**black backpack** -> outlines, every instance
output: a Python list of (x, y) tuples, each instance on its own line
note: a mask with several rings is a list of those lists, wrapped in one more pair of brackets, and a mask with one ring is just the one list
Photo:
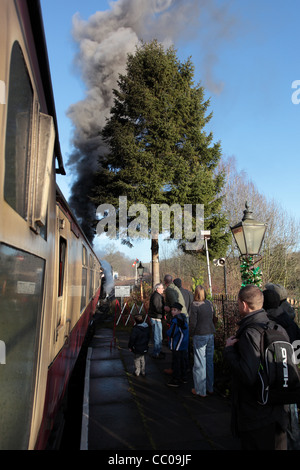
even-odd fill
[(287, 341), (277, 324), (271, 322), (264, 324), (255, 324), (250, 326), (256, 329), (261, 333), (260, 351), (261, 355), (261, 360), (258, 372), (257, 391), (257, 399), (260, 404), (285, 404), (300, 403), (300, 379), (299, 370), (296, 364), (294, 350), (292, 344)]

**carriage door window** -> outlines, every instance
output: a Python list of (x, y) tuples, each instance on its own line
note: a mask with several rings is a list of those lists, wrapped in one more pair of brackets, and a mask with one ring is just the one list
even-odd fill
[(89, 263), (90, 269), (90, 287), (89, 298), (91, 299), (93, 297), (94, 293), (94, 267), (93, 258), (91, 254), (90, 257)]
[(87, 285), (87, 250), (85, 246), (82, 246), (82, 281), (81, 285), (82, 289), (81, 294), (81, 306), (80, 310), (82, 311), (85, 307), (86, 305)]
[(63, 297), (64, 285), (65, 272), (66, 260), (66, 250), (67, 244), (66, 240), (62, 237), (60, 237), (59, 244), (59, 261), (58, 266), (59, 270), (58, 277), (58, 302), (57, 323), (57, 327), (61, 326), (62, 320)]
[(65, 271), (66, 251), (66, 241), (64, 238), (60, 237), (59, 254), (59, 280), (58, 291), (58, 295), (60, 298), (63, 294), (63, 290)]
[(25, 219), (27, 216), (28, 194), (29, 166), (30, 138), (33, 104), (33, 93), (29, 77), (22, 52), (19, 44), (15, 42), (12, 50), (10, 70), (8, 106), (5, 148), (5, 171), (4, 194), (5, 199), (11, 207)]

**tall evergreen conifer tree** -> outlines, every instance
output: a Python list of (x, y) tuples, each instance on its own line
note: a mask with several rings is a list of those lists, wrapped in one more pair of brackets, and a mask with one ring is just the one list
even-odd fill
[[(182, 207), (186, 204), (204, 204), (205, 230), (210, 230), (209, 252), (213, 256), (224, 255), (229, 241), (229, 235), (226, 231), (227, 223), (225, 216), (221, 214), (222, 201), (219, 195), (224, 182), (223, 175), (218, 170), (221, 153), (220, 143), (213, 143), (213, 133), (206, 134), (203, 129), (212, 117), (206, 114), (210, 100), (204, 100), (204, 89), (200, 86), (193, 86), (194, 68), (190, 59), (180, 63), (172, 46), (165, 51), (162, 45), (155, 40), (137, 47), (136, 53), (128, 56), (126, 75), (120, 75), (111, 114), (103, 131), (103, 136), (110, 150), (105, 158), (101, 158), (99, 171), (95, 180), (93, 199), (96, 205), (107, 203), (119, 208), (119, 196), (127, 196), (128, 204), (143, 203), (151, 216), (151, 204), (178, 204)], [(157, 234), (151, 233), (152, 247), (152, 262), (153, 284), (159, 281), (158, 244)]]

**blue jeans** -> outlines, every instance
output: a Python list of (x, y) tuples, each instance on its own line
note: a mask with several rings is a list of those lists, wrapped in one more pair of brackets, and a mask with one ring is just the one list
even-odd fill
[(207, 335), (196, 335), (193, 337), (194, 359), (193, 373), (194, 387), (197, 394), (202, 395), (206, 395), (208, 392), (213, 393), (214, 378), (214, 366), (213, 362), (214, 350), (214, 334), (209, 334)]
[(154, 346), (153, 347), (153, 353), (152, 353), (155, 357), (157, 354), (158, 356), (161, 351), (162, 345), (162, 321), (160, 320), (153, 319), (151, 318), (152, 331), (153, 335)]

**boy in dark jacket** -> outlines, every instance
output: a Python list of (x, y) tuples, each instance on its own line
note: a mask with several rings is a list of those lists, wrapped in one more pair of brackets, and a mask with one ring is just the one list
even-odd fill
[(147, 323), (143, 321), (142, 315), (136, 315), (134, 318), (136, 323), (133, 328), (130, 336), (128, 346), (129, 350), (134, 353), (134, 357), (135, 375), (138, 376), (140, 375), (145, 376), (145, 355), (148, 350), (148, 346), (150, 338), (150, 329)]
[(175, 302), (171, 308), (172, 319), (170, 327), (167, 332), (167, 336), (169, 337), (169, 346), (172, 352), (173, 377), (171, 381), (167, 384), (168, 386), (177, 387), (182, 383), (186, 383), (186, 378), (188, 366), (188, 355), (189, 335), (189, 331), (185, 314), (182, 313), (182, 304)]

